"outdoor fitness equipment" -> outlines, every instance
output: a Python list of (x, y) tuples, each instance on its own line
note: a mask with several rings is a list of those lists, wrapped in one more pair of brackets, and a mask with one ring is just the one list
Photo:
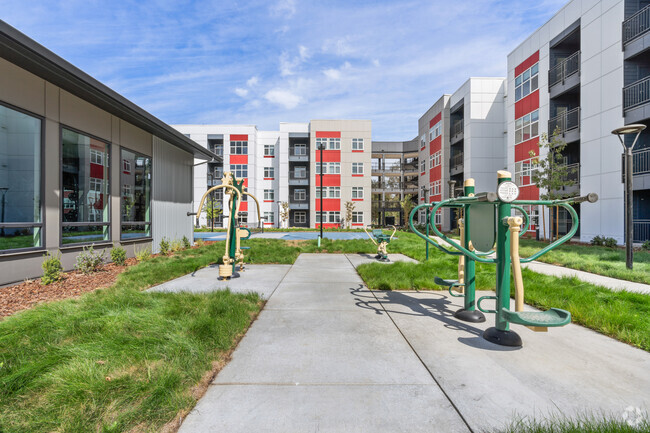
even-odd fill
[[(508, 328), (511, 323), (527, 326), (536, 331), (545, 331), (549, 327), (564, 326), (570, 322), (571, 317), (568, 311), (554, 308), (541, 312), (523, 311), (523, 296), (524, 290), (520, 263), (530, 262), (572, 238), (578, 228), (578, 216), (571, 204), (586, 202), (595, 203), (598, 198), (594, 192), (585, 196), (559, 200), (516, 200), (520, 191), (516, 184), (511, 181), (511, 174), (506, 171), (497, 171), (497, 193), (489, 192), (471, 196), (466, 192), (466, 196), (444, 200), (436, 203), (419, 205), (411, 212), (409, 223), (412, 231), (442, 251), (448, 254), (465, 256), (465, 283), (464, 287), (465, 309), (469, 307), (473, 308), (473, 289), (470, 297), (470, 279), (474, 277), (469, 265), (473, 261), (496, 264), (496, 296), (483, 296), (476, 303), (476, 308), (485, 313), (495, 313), (495, 326), (487, 329), (483, 334), (484, 339), (494, 343), (507, 346), (522, 346), (522, 341), (518, 334)], [(519, 236), (527, 230), (529, 217), (522, 205), (545, 206), (560, 206), (568, 211), (572, 219), (572, 227), (566, 235), (526, 258), (519, 258)], [(439, 231), (432, 222), (428, 222), (436, 234), (459, 251), (451, 251), (427, 238), (415, 229), (413, 219), (419, 208), (431, 207), (431, 220), (439, 208), (446, 207), (460, 208), (464, 211), (465, 235), (464, 244), (460, 245)], [(510, 310), (510, 270), (512, 264), (515, 283), (515, 311)], [(489, 258), (470, 249), (469, 244), (470, 239), (476, 250), (489, 250), (496, 241), (496, 258)], [(496, 300), (496, 310), (484, 310), (480, 304), (487, 299)], [(523, 215), (524, 219), (510, 215), (515, 208)], [(521, 229), (522, 222), (525, 227)]]
[(244, 272), (244, 255), (242, 251), (251, 247), (241, 246), (241, 240), (246, 240), (250, 238), (251, 232), (248, 228), (239, 226), (238, 221), (239, 210), (241, 203), (241, 198), (244, 194), (254, 199), (257, 207), (257, 212), (259, 220), (259, 226), (263, 227), (261, 216), (259, 203), (256, 197), (246, 191), (244, 184), (244, 179), (235, 179), (231, 172), (225, 172), (222, 180), (222, 184), (211, 188), (206, 191), (201, 200), (196, 214), (192, 213), (188, 213), (188, 215), (197, 215), (196, 223), (199, 224), (199, 218), (204, 203), (209, 193), (218, 189), (225, 189), (225, 194), (229, 195), (229, 208), (231, 213), (228, 226), (226, 240), (225, 253), (223, 257), (223, 264), (219, 266), (219, 280), (239, 277), (240, 276), (236, 271), (236, 264), (239, 264), (239, 271)]
[(383, 229), (373, 229), (369, 234), (367, 227), (373, 228), (370, 226), (364, 226), (364, 230), (371, 240), (377, 247), (377, 254), (375, 257), (378, 261), (388, 262), (390, 261), (388, 257), (387, 249), (387, 245), (391, 242), (397, 230), (395, 226), (391, 225), (393, 232), (390, 236), (383, 233)]

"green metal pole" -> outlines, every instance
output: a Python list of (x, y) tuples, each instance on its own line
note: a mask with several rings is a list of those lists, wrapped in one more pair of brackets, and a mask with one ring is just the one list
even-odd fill
[[(429, 212), (430, 212), (429, 208), (427, 208), (426, 213), (426, 235), (428, 239), (429, 237)], [(425, 242), (426, 250), (426, 260), (430, 259), (429, 258), (429, 242)]]
[[(464, 309), (467, 311), (475, 311), (475, 262), (472, 258), (465, 256), (465, 298)], [(464, 227), (465, 233), (463, 246), (468, 250), (470, 247), (470, 228), (469, 207), (472, 205), (466, 205), (464, 208)], [(465, 181), (464, 188), (464, 196), (474, 196), (475, 191), (473, 178), (471, 182)]]

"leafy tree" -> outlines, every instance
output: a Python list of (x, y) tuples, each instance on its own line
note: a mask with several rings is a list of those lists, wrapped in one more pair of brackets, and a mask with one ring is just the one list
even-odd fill
[(415, 204), (413, 200), (415, 195), (411, 194), (406, 194), (402, 200), (401, 199), (400, 205), (402, 209), (404, 217), (404, 226), (408, 225), (408, 219), (410, 214), (412, 210), (415, 206)]
[(281, 202), (280, 205), (280, 221), (281, 227), (284, 227), (287, 222), (288, 222), (290, 213), (289, 203), (287, 202)]
[(351, 227), (353, 212), (355, 208), (356, 204), (355, 203), (350, 201), (346, 201), (344, 204), (345, 208), (345, 217), (343, 221), (342, 220), (342, 225), (348, 226), (347, 227), (347, 229)]
[(202, 211), (205, 214), (208, 221), (214, 221), (223, 213), (221, 201), (217, 200), (212, 197), (208, 197)]
[[(537, 154), (533, 150), (528, 153), (533, 158), (531, 162), (532, 167), (531, 180), (542, 190), (539, 197), (543, 200), (554, 200), (566, 198), (571, 196), (565, 191), (567, 187), (575, 186), (576, 182), (573, 177), (575, 170), (568, 167), (565, 161), (563, 153), (567, 144), (560, 136), (559, 128), (554, 131), (549, 142), (548, 134), (542, 134), (539, 144), (539, 150)], [(556, 207), (556, 224), (558, 223), (559, 207)], [(542, 215), (543, 221), (543, 232), (545, 232), (545, 220), (543, 211)], [(545, 156), (540, 156), (542, 150), (546, 150)]]

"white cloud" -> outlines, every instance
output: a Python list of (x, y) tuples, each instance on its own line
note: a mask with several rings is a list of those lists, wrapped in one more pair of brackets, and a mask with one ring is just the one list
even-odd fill
[(257, 76), (253, 76), (249, 80), (248, 79), (246, 83), (248, 87), (252, 87), (256, 86), (259, 82), (259, 78)]
[(305, 60), (309, 58), (310, 56), (309, 50), (305, 46), (301, 45), (299, 47), (299, 53), (300, 59), (304, 61)]
[(301, 103), (302, 98), (288, 90), (284, 90), (275, 88), (269, 91), (265, 95), (265, 99), (272, 103), (283, 107), (287, 109), (292, 109)]
[(286, 16), (286, 18), (292, 17), (296, 12), (296, 4), (295, 0), (280, 0), (270, 8), (273, 15), (278, 16)]
[(249, 90), (242, 88), (238, 88), (240, 87), (236, 88), (235, 88), (234, 92), (239, 96), (243, 98), (244, 98), (248, 95), (249, 91)]
[(329, 78), (333, 80), (337, 80), (341, 78), (341, 73), (339, 70), (330, 68), (331, 69), (324, 70), (323, 73)]
[(339, 56), (346, 56), (355, 53), (355, 48), (351, 45), (349, 36), (344, 38), (334, 39), (326, 39), (323, 43), (322, 50), (327, 53), (332, 53)]

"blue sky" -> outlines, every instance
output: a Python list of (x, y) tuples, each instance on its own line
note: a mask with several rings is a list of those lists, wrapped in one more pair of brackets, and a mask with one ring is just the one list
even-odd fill
[(262, 130), (277, 130), (279, 122), (304, 122), (314, 119), (344, 118), (373, 120), (373, 140), (408, 140), (417, 135), (417, 119), (444, 93), (453, 93), (469, 76), (506, 76), (506, 55), (565, 4), (567, 0), (509, 1), (502, 0), (408, 1), (304, 1), (300, 0), (248, 1), (209, 0), (183, 1), (151, 0), (132, 1), (68, 0), (59, 2), (40, 0), (0, 0), (3, 20), (167, 123), (256, 124)]

